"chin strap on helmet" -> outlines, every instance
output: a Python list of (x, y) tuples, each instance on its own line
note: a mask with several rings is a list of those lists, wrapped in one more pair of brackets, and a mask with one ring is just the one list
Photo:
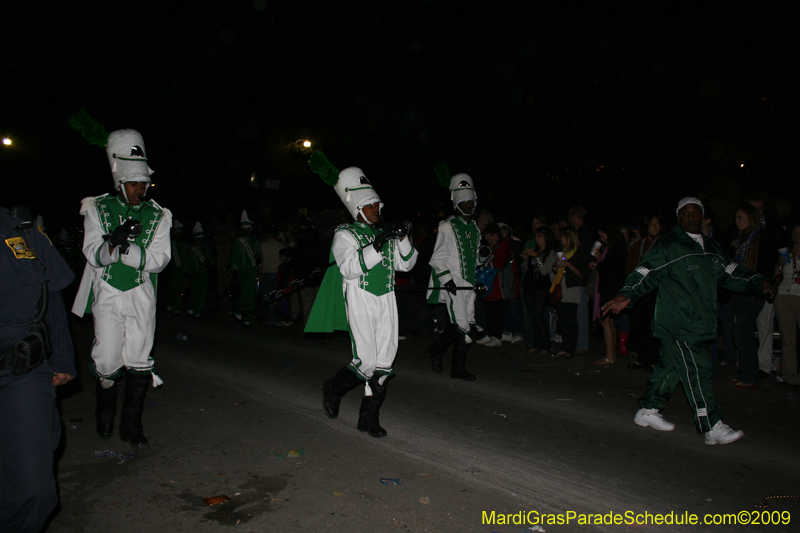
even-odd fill
[(477, 204), (474, 200), (472, 209), (469, 213), (465, 212), (460, 208), (460, 204), (458, 203), (455, 204), (455, 209), (459, 212), (465, 216), (469, 216), (473, 215), (476, 209), (477, 205)]

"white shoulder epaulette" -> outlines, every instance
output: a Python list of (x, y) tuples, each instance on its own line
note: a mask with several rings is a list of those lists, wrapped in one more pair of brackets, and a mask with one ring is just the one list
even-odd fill
[(170, 210), (166, 208), (161, 208), (162, 212), (162, 217), (166, 224), (171, 228), (172, 226), (172, 214)]
[(105, 197), (109, 196), (108, 194), (104, 194), (96, 197), (88, 197), (84, 198), (81, 202), (80, 215), (84, 215), (91, 209), (96, 205), (97, 201)]
[(149, 204), (157, 210), (163, 211), (166, 209), (162, 207), (155, 201), (156, 200), (151, 199), (146, 202)]

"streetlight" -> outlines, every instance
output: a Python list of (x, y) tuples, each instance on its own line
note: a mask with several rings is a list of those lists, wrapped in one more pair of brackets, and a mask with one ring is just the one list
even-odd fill
[(299, 148), (300, 147), (304, 148), (306, 149), (311, 148), (312, 144), (310, 140), (304, 139), (299, 139), (295, 141), (294, 146)]
[(12, 144), (12, 140), (9, 138), (6, 137), (2, 139), (2, 141), (3, 145), (7, 146), (11, 146)]

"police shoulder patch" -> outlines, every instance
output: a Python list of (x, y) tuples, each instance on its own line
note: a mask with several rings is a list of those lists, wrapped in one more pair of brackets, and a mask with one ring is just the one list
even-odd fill
[(4, 240), (14, 254), (16, 259), (35, 259), (35, 254), (28, 246), (22, 237), (14, 237)]

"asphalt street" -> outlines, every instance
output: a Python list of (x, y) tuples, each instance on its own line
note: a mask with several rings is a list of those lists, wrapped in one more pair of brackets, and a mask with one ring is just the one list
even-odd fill
[[(567, 360), (529, 354), (509, 344), (501, 348), (471, 347), (466, 365), (479, 379), (470, 383), (449, 378), (449, 357), (445, 358), (445, 374), (433, 374), (423, 353), (432, 338), (418, 336), (401, 341), (392, 382), (380, 417), (389, 437), (377, 440), (355, 430), (360, 394), (357, 388), (343, 400), (339, 418), (331, 421), (322, 413), (320, 385), (350, 359), (349, 341), (343, 334), (306, 339), (298, 326), (282, 328), (260, 324), (245, 328), (224, 313), (197, 319), (159, 311), (155, 355), (164, 387), (148, 394), (143, 421), (151, 449), (135, 451), (116, 437), (101, 439), (94, 430), (94, 383), (87, 370), (92, 336), (91, 318), (71, 323), (81, 376), (59, 392), (65, 437), (56, 466), (62, 506), (47, 530), (54, 533), (90, 532), (243, 531), (375, 532), (668, 531), (797, 531), (800, 526), (798, 419), (800, 392), (765, 378), (756, 390), (737, 390), (729, 382), (733, 368), (725, 367), (714, 388), (729, 425), (746, 433), (745, 440), (726, 446), (708, 446), (695, 430), (688, 402), (678, 390), (664, 416), (678, 427), (667, 434), (632, 423), (648, 374), (626, 368), (631, 358), (620, 357), (617, 366), (603, 369), (590, 363), (600, 357), (600, 340), (593, 340), (593, 353)], [(674, 521), (725, 514), (784, 523), (765, 525), (679, 525), (625, 524), (646, 519), (648, 513)], [(556, 514), (570, 523), (550, 524), (544, 514)], [(770, 496), (784, 496), (767, 501), (769, 515), (754, 507)], [(579, 523), (581, 519), (608, 522), (616, 517), (620, 524)], [(225, 502), (209, 505), (203, 500), (217, 495)]]

